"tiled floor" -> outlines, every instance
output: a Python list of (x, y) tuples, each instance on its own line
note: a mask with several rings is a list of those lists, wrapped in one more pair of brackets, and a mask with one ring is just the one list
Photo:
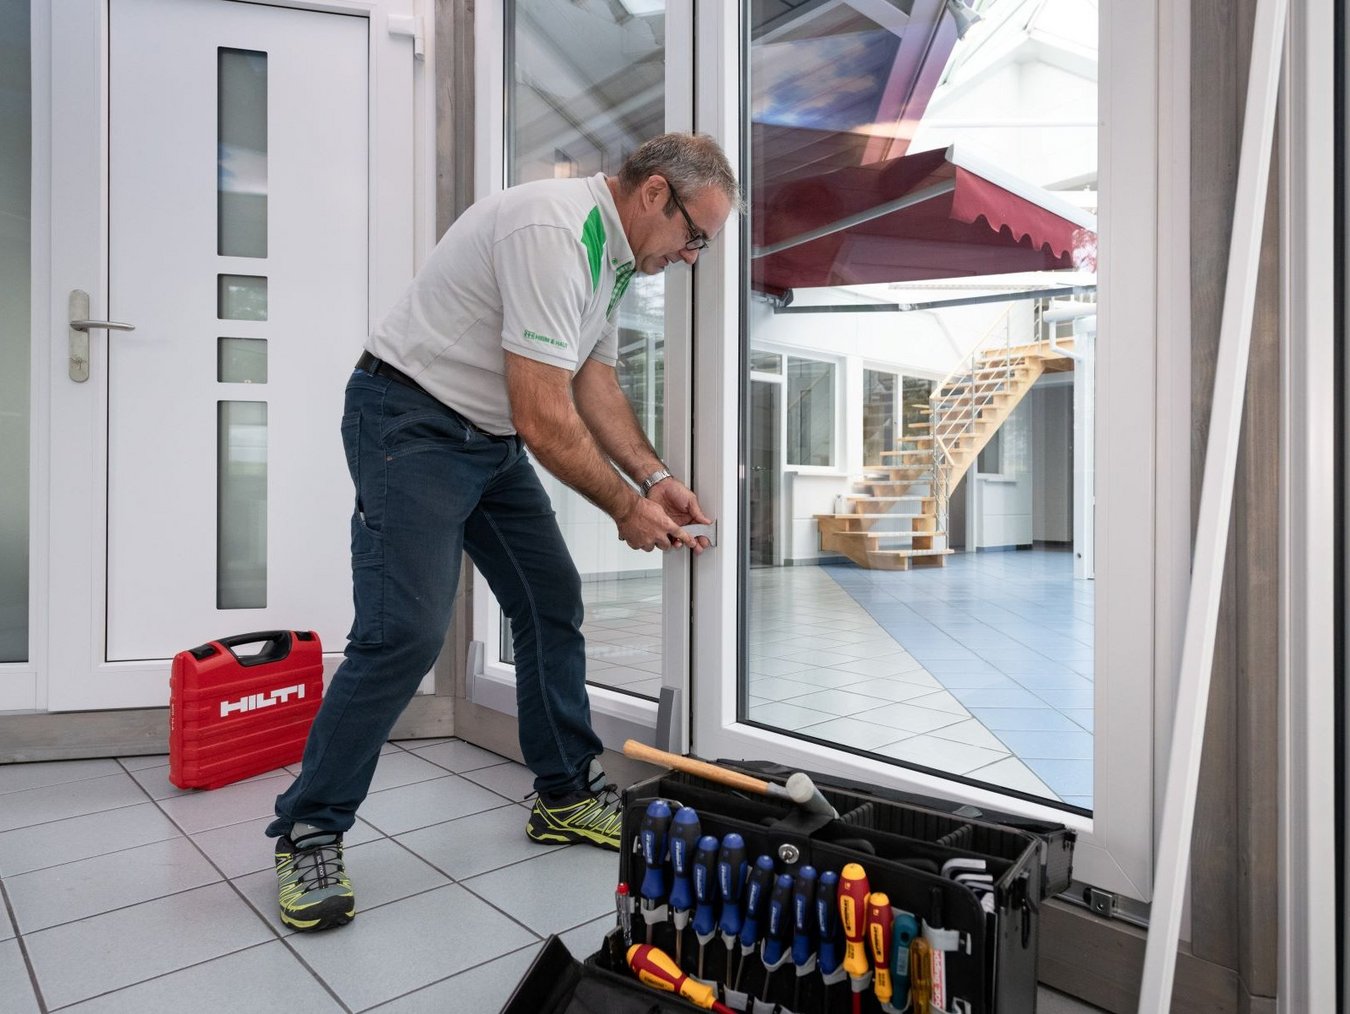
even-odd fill
[[(590, 953), (613, 920), (612, 893), (617, 877), (617, 856), (585, 846), (550, 848), (532, 844), (522, 834), (527, 812), (520, 800), (532, 781), (524, 767), (456, 739), (387, 745), (371, 793), (347, 839), (349, 867), (357, 891), (359, 918), (340, 930), (310, 935), (288, 932), (277, 922), (269, 843), (262, 835), (275, 796), (291, 777), (283, 771), (209, 792), (183, 792), (169, 784), (165, 756), (0, 766), (0, 1011), (9, 1014), (62, 1010), (82, 1014), (144, 1014), (188, 1010), (267, 1014), (380, 1010), (385, 1013), (489, 1014), (498, 1011), (549, 933), (559, 933), (576, 956)], [(1042, 989), (1041, 1014), (1076, 1014), (1094, 1009)]]
[[(1055, 550), (953, 555), (946, 567), (899, 572), (869, 571), (851, 565), (754, 569), (749, 580), (749, 718), (754, 721), (1088, 809), (1092, 807), (1093, 584), (1072, 578), (1073, 555)], [(659, 577), (587, 583), (587, 633), (592, 681), (654, 697), (659, 690), (661, 642)]]

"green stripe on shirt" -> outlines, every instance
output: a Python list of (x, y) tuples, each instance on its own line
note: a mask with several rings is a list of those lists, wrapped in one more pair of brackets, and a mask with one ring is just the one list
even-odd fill
[(599, 206), (592, 208), (584, 223), (581, 236), (581, 240), (587, 251), (593, 291), (598, 285), (606, 239)]

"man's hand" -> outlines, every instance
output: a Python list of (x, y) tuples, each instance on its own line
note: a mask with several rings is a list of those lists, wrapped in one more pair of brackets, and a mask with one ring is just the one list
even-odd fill
[[(658, 504), (669, 517), (679, 526), (694, 524), (712, 524), (713, 520), (705, 515), (694, 493), (680, 481), (672, 477), (664, 480), (653, 486), (649, 494), (649, 501)], [(686, 543), (697, 555), (711, 544), (706, 537), (700, 536), (695, 540), (691, 540)]]
[(654, 549), (669, 550), (681, 545), (687, 546), (697, 553), (702, 551), (696, 540), (687, 534), (665, 509), (652, 499), (645, 499), (635, 494), (633, 503), (628, 512), (615, 517), (619, 538), (632, 548), (649, 552)]

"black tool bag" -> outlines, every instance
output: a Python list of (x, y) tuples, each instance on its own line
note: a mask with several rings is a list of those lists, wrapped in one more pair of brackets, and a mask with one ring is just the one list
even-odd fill
[[(860, 863), (872, 892), (887, 893), (892, 909), (908, 912), (928, 928), (929, 943), (942, 951), (947, 1003), (917, 1014), (1032, 1014), (1037, 998), (1038, 917), (1040, 901), (1069, 887), (1075, 833), (1064, 827), (818, 775), (812, 778), (839, 817), (810, 813), (784, 800), (744, 793), (690, 774), (670, 772), (636, 784), (625, 791), (620, 876), (634, 900), (631, 943), (648, 942), (640, 891), (645, 873), (639, 833), (649, 804), (657, 799), (696, 809), (703, 835), (741, 834), (750, 867), (761, 854), (773, 857), (775, 874), (794, 874), (807, 864), (822, 872)], [(502, 1014), (697, 1011), (689, 1001), (640, 984), (625, 965), (628, 944), (617, 926), (582, 963), (573, 959), (560, 942), (550, 939)], [(818, 969), (799, 976), (790, 959), (770, 973), (756, 954), (744, 959), (738, 940), (729, 950), (719, 932), (703, 946), (701, 977), (697, 939), (691, 925), (684, 930), (682, 971), (718, 985), (720, 1002), (752, 1014), (849, 1014), (854, 997), (849, 980), (826, 982)], [(668, 905), (653, 911), (651, 943), (673, 958), (677, 949)], [(951, 860), (967, 860), (988, 878), (973, 886), (941, 873)], [(722, 765), (780, 782), (790, 773), (771, 764), (722, 761)], [(871, 986), (859, 996), (864, 1014), (885, 1014)], [(891, 999), (891, 1010), (906, 1011), (907, 995)], [(668, 892), (672, 879), (668, 855), (663, 878)]]

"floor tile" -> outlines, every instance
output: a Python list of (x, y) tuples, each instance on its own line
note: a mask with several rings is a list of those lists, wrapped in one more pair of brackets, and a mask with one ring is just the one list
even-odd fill
[(1052, 706), (1058, 709), (1072, 709), (1077, 710), (1093, 708), (1095, 696), (1094, 691), (1090, 686), (1088, 688), (1070, 689), (1039, 689), (1035, 690), (1036, 695)]
[(1093, 756), (1093, 737), (1089, 732), (1047, 731), (1002, 731), (998, 737), (1018, 756), (1029, 761), (1033, 759), (1056, 759), (1091, 760)]
[(826, 690), (813, 692), (800, 697), (793, 698), (791, 702), (793, 706), (806, 708), (826, 714), (841, 717), (865, 714), (890, 701), (845, 690)]
[(862, 717), (869, 723), (897, 730), (897, 735), (904, 733), (927, 733), (939, 728), (954, 724), (969, 717), (918, 707), (909, 703), (895, 703), (876, 709)]
[(815, 668), (808, 663), (797, 661), (790, 661), (777, 658), (767, 657), (751, 661), (748, 668), (753, 678), (759, 676), (783, 676), (801, 672)]
[(290, 785), (293, 779), (288, 775), (282, 775), (236, 783), (216, 789), (201, 791), (160, 801), (161, 808), (185, 833), (192, 834), (205, 830), (239, 823), (251, 819), (271, 815), (274, 811), (276, 797)]
[(150, 801), (138, 804), (0, 833), (0, 876), (7, 877), (179, 836), (181, 832)]
[(1025, 673), (1012, 677), (1023, 687), (1033, 692), (1050, 691), (1056, 693), (1066, 690), (1078, 690), (1092, 692), (1093, 686), (1092, 682), (1084, 677), (1069, 670), (1057, 673)]
[(871, 750), (910, 737), (910, 733), (850, 718), (836, 718), (823, 722), (803, 727), (797, 731), (824, 741), (864, 750)]
[(335, 933), (299, 934), (287, 939), (305, 962), (330, 985), (345, 1004), (358, 1012), (537, 941), (537, 937), (462, 887), (451, 885), (359, 914), (353, 922)]
[(343, 1009), (283, 943), (275, 941), (242, 950), (65, 1008), (62, 1014), (136, 1014), (183, 1009), (189, 997), (191, 1009), (239, 1014), (274, 1014), (278, 1011), (339, 1012)]
[(21, 934), (25, 934), (221, 881), (221, 875), (188, 839), (179, 837), (5, 879), (5, 884)]
[(1094, 728), (1094, 715), (1095, 713), (1093, 709), (1061, 709), (1062, 713), (1070, 718), (1084, 728), (1087, 732), (1093, 732)]
[(978, 720), (973, 718), (935, 730), (930, 735), (936, 738), (945, 739), (998, 751), (1007, 751), (1009, 748), (1005, 741), (991, 732)]
[(63, 783), (59, 793), (47, 787), (38, 787), (6, 793), (0, 808), (0, 832), (146, 802), (146, 794), (128, 774), (119, 770), (117, 774)]
[(1013, 689), (960, 689), (952, 691), (954, 697), (969, 709), (1024, 708), (1033, 708), (1046, 703), (1042, 698), (1020, 687)]
[(877, 752), (885, 756), (957, 774), (964, 774), (1009, 756), (1008, 751), (990, 749), (938, 738), (931, 735), (919, 735), (878, 749)]
[(1026, 730), (1030, 731), (1045, 730), (1078, 731), (1079, 727), (1062, 714), (1048, 706), (1025, 708), (994, 708), (972, 707), (970, 712), (988, 728), (997, 733), (1006, 730)]
[(748, 716), (751, 720), (774, 727), (794, 731), (808, 725), (815, 724), (831, 716), (813, 709), (798, 707), (790, 703), (775, 702), (751, 708)]
[(57, 1008), (274, 938), (271, 932), (228, 885), (223, 882), (34, 933), (24, 938), (48, 1007)]
[(380, 757), (369, 791), (374, 792), (444, 776), (444, 769), (422, 757), (405, 751), (399, 751), (395, 753), (385, 754)]
[(804, 678), (800, 681), (792, 678), (757, 676), (752, 675), (746, 682), (748, 692), (759, 698), (770, 701), (786, 701), (812, 694), (817, 689), (805, 681), (816, 670), (809, 670), (798, 674)]
[(501, 1010), (525, 975), (542, 945), (538, 944), (525, 947), (472, 968), (372, 1009), (371, 1014), (482, 1014)]
[(397, 840), (458, 881), (546, 854), (554, 849), (530, 840), (525, 833), (527, 816), (519, 806), (507, 805), (399, 835)]
[(172, 784), (169, 779), (169, 765), (166, 763), (158, 765), (147, 765), (130, 771), (131, 776), (145, 791), (151, 799), (158, 800), (193, 794), (201, 790), (193, 789), (182, 789)]
[(1060, 795), (1091, 796), (1093, 792), (1093, 764), (1091, 760), (1027, 759), (1026, 763), (1040, 778)]
[(509, 759), (460, 740), (437, 741), (426, 746), (408, 745), (409, 749), (418, 756), (453, 772), (462, 772), (500, 764)]
[(441, 778), (374, 793), (367, 797), (360, 810), (361, 818), (383, 833), (391, 836), (472, 813), (495, 808), (501, 805), (503, 797), (457, 775), (447, 775)]
[(9, 1014), (38, 1014), (41, 1010), (17, 940), (0, 940), (0, 1009)]
[(6, 905), (0, 904), (0, 942), (14, 938), (16, 933)]
[(1089, 811), (1093, 809), (1093, 797), (1089, 795), (1082, 796), (1068, 795), (1063, 797), (1062, 801), (1071, 805), (1078, 806)]
[(464, 886), (542, 937), (552, 933), (559, 933), (613, 912), (614, 887), (618, 880), (618, 854), (590, 847), (569, 848), (552, 851), (534, 859), (463, 881)]
[(0, 795), (13, 792), (62, 784), (123, 773), (116, 760), (85, 760), (6, 764), (0, 765)]
[(1054, 801), (1060, 797), (1032, 771), (1025, 762), (1014, 756), (1010, 756), (981, 768), (968, 772), (967, 776), (977, 780), (1042, 797)]
[(964, 706), (951, 691), (941, 689), (912, 699), (908, 703), (916, 706), (949, 713), (964, 719), (969, 717), (969, 713)]
[(118, 758), (118, 762), (128, 771), (133, 771), (151, 767), (165, 766), (169, 764), (169, 756), (165, 754), (151, 754)]
[(846, 689), (849, 694), (857, 694), (885, 702), (904, 702), (926, 695), (936, 689), (936, 685), (926, 685), (908, 681), (899, 677), (867, 679), (849, 685)]

